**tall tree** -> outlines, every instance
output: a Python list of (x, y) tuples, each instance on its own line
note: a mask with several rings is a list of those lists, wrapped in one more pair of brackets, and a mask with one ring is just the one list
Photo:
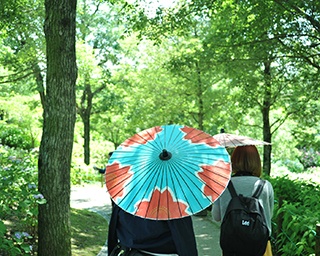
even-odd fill
[[(116, 4), (112, 6), (105, 2), (93, 0), (83, 0), (79, 2), (78, 11), (78, 37), (81, 42), (87, 45), (87, 47), (91, 49), (81, 61), (80, 59), (79, 72), (81, 76), (77, 83), (77, 91), (80, 99), (77, 102), (77, 112), (80, 116), (84, 127), (84, 132), (83, 136), (84, 140), (84, 163), (88, 165), (90, 164), (91, 118), (92, 114), (100, 112), (102, 110), (95, 106), (95, 99), (101, 92), (105, 91), (110, 77), (109, 67), (113, 64), (117, 62), (117, 54), (119, 50), (119, 46), (117, 41), (120, 36), (119, 25), (116, 24), (115, 11), (118, 8)], [(95, 58), (95, 61), (91, 61), (91, 65), (84, 65), (84, 62), (90, 62), (91, 58)], [(97, 70), (101, 71), (97, 75)]]
[(75, 46), (76, 10), (77, 0), (45, 0), (45, 22), (44, 27), (46, 43), (47, 68), (46, 85), (46, 92), (44, 104), (43, 123), (43, 130), (38, 163), (39, 175), (38, 179), (39, 185), (39, 189), (48, 202), (44, 205), (39, 206), (38, 227), (39, 240), (38, 241), (38, 255), (43, 256), (50, 254), (56, 256), (66, 255), (71, 255), (70, 209), (70, 170), (76, 112), (76, 103), (75, 86), (77, 75)]
[[(216, 14), (212, 16), (213, 32), (208, 40), (214, 47), (225, 49), (221, 56), (222, 64), (226, 66), (226, 75), (231, 78), (230, 85), (241, 89), (238, 99), (234, 96), (233, 100), (244, 113), (250, 113), (249, 109), (255, 109), (260, 112), (261, 120), (254, 124), (261, 127), (264, 141), (271, 142), (273, 134), (290, 118), (304, 116), (308, 103), (318, 97), (319, 92), (315, 87), (317, 83), (317, 65), (315, 60), (320, 57), (314, 53), (316, 47), (307, 45), (313, 43), (318, 46), (317, 33), (318, 23), (312, 23), (313, 18), (308, 17), (307, 12), (315, 15), (317, 9), (315, 5), (301, 4), (298, 8), (302, 13), (295, 12), (293, 7), (289, 12), (275, 1), (263, 2), (251, 0), (237, 4), (233, 1), (224, 4)], [(265, 146), (263, 156), (264, 172), (269, 175), (271, 170), (271, 146)], [(300, 97), (306, 91), (311, 91), (306, 97)], [(289, 1), (289, 6), (295, 5), (294, 1)], [(282, 115), (276, 115), (280, 110)], [(265, 12), (272, 14), (265, 16)], [(307, 72), (306, 65), (310, 65)]]
[(41, 101), (43, 105), (44, 79), (45, 47), (43, 30), (44, 10), (43, 1), (22, 0), (16, 1), (6, 1), (0, 4), (0, 31), (1, 48), (0, 63), (7, 69), (8, 73), (2, 73), (0, 77), (0, 83), (7, 85), (10, 84), (11, 90), (17, 93), (30, 93), (36, 90), (40, 93)]
[[(216, 120), (219, 119), (219, 109), (222, 105), (222, 97), (223, 93), (221, 93), (222, 84), (217, 85), (216, 82), (220, 80), (216, 75), (210, 61), (200, 39), (195, 36), (183, 37), (176, 35), (169, 39), (165, 39), (160, 45), (153, 45), (153, 42), (149, 40), (144, 40), (139, 43), (133, 36), (122, 42), (122, 48), (127, 51), (126, 57), (119, 61), (122, 63), (114, 74), (114, 81), (118, 89), (119, 94), (122, 94), (125, 102), (125, 106), (121, 108), (121, 116), (125, 118), (127, 123), (126, 127), (131, 126), (133, 130), (136, 128), (142, 129), (161, 124), (180, 123), (201, 129), (214, 134), (221, 126), (217, 124)], [(117, 110), (113, 107), (114, 114)], [(121, 87), (123, 92), (120, 91)]]
[(77, 82), (77, 92), (78, 96), (77, 105), (77, 111), (83, 123), (84, 131), (83, 135), (84, 141), (84, 163), (88, 165), (90, 164), (90, 138), (91, 122), (90, 118), (93, 111), (93, 101), (94, 97), (106, 88), (107, 84), (107, 78), (104, 77), (103, 73), (103, 69), (98, 64), (94, 54), (93, 55), (94, 50), (88, 45), (77, 43), (77, 59), (78, 63), (79, 75)]
[(211, 50), (206, 47), (205, 36), (207, 32), (208, 26), (204, 20), (199, 20), (195, 19), (193, 25), (190, 29), (189, 33), (181, 37), (176, 37), (173, 39), (169, 39), (169, 42), (173, 41), (174, 48), (171, 52), (168, 62), (165, 66), (179, 83), (183, 84), (182, 89), (177, 95), (182, 95), (185, 101), (189, 103), (188, 109), (186, 110), (188, 119), (193, 120), (196, 127), (209, 133), (214, 134), (217, 132), (218, 128), (222, 126), (223, 122), (220, 117), (221, 109), (224, 104), (224, 93), (221, 91), (227, 91), (226, 84), (222, 75), (217, 69), (218, 64), (214, 62), (214, 56)]
[[(251, 118), (255, 119), (256, 113), (250, 109), (260, 111), (260, 120), (256, 119), (255, 125), (261, 127), (261, 132), (264, 140), (271, 142), (272, 136), (285, 121), (294, 116), (301, 118), (305, 112), (306, 103), (312, 101), (318, 97), (319, 91), (314, 87), (318, 84), (319, 34), (319, 23), (316, 19), (319, 15), (319, 3), (315, 1), (298, 1), (294, 0), (284, 1), (271, 0), (267, 1), (252, 0), (239, 2), (231, 0), (227, 1), (215, 1), (197, 0), (192, 2), (182, 1), (171, 11), (159, 9), (156, 16), (149, 21), (150, 27), (142, 31), (155, 38), (159, 38), (164, 34), (171, 34), (177, 30), (188, 31), (193, 25), (193, 17), (202, 20), (209, 19), (212, 25), (211, 33), (206, 36), (208, 45), (224, 69), (225, 78), (230, 80), (231, 88), (240, 96), (238, 100), (234, 97), (230, 98), (231, 102), (230, 106), (234, 111), (228, 113), (242, 113), (243, 117), (238, 120), (245, 120), (245, 113), (254, 114)], [(264, 172), (270, 175), (271, 157), (271, 146), (266, 146), (264, 154)], [(305, 97), (289, 97), (289, 95), (300, 95), (305, 90), (312, 92)], [(304, 75), (304, 79), (308, 81), (301, 86), (301, 80), (298, 76)], [(311, 68), (306, 73), (303, 67), (307, 65)], [(282, 115), (276, 115), (276, 111), (282, 111)], [(145, 26), (146, 22), (140, 22), (141, 27)], [(241, 127), (245, 123), (238, 122)]]

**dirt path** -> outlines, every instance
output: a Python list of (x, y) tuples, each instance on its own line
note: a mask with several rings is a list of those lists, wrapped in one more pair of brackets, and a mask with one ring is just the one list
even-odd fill
[[(83, 186), (73, 186), (71, 190), (71, 207), (79, 209), (88, 209), (101, 215), (109, 222), (111, 214), (111, 201), (105, 187), (101, 187), (100, 183), (95, 184), (90, 184)], [(213, 222), (209, 216), (204, 217), (192, 216), (194, 228), (198, 248), (199, 256), (221, 256), (221, 252), (219, 244), (219, 225)], [(106, 244), (101, 250), (98, 256), (107, 256), (107, 249)]]

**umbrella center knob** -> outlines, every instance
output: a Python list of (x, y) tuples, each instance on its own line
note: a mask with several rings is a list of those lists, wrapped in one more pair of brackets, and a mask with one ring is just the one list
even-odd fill
[(166, 161), (170, 159), (171, 159), (172, 155), (172, 154), (165, 149), (162, 149), (164, 150), (160, 153), (159, 158), (164, 161)]

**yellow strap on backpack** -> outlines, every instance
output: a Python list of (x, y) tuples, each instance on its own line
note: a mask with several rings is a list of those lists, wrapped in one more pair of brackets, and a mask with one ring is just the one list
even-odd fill
[(272, 256), (273, 255), (272, 252), (271, 244), (270, 239), (267, 244), (266, 251), (265, 250), (264, 256)]

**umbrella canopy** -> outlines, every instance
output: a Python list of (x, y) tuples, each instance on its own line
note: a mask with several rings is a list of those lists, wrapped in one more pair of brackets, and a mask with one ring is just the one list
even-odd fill
[(197, 213), (211, 205), (221, 194), (225, 189), (230, 179), (231, 173), (231, 167), (229, 154), (223, 146), (210, 135), (202, 131), (185, 126), (177, 125), (157, 126), (140, 132), (123, 142), (113, 153), (106, 168), (106, 183), (108, 191), (114, 202), (121, 208), (127, 212), (148, 219), (164, 220), (180, 218)]
[(271, 143), (270, 143), (252, 138), (250, 137), (232, 134), (226, 133), (225, 134), (224, 129), (221, 129), (221, 133), (213, 136), (219, 143), (227, 148), (229, 147), (230, 148), (239, 146), (258, 145), (271, 145)]

